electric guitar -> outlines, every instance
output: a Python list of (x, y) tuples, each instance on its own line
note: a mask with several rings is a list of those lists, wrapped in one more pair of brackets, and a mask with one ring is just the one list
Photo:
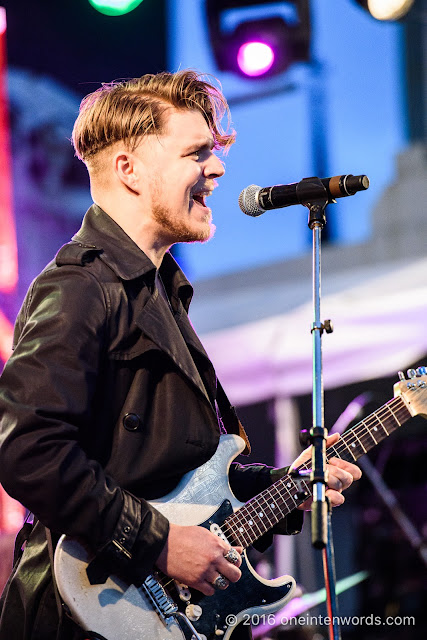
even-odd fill
[[(290, 575), (267, 581), (256, 573), (243, 552), (240, 580), (223, 591), (217, 590), (213, 596), (206, 596), (171, 579), (160, 572), (153, 572), (139, 588), (111, 575), (104, 584), (90, 584), (85, 570), (92, 557), (86, 546), (76, 539), (62, 535), (55, 552), (54, 569), (58, 589), (74, 620), (94, 636), (108, 640), (196, 640), (229, 639), (236, 624), (256, 614), (268, 614), (279, 610), (292, 596), (296, 584)], [(238, 501), (232, 493), (228, 481), (228, 470), (231, 462), (244, 448), (243, 440), (237, 435), (224, 435), (215, 455), (201, 467), (186, 474), (175, 489), (164, 497), (151, 503), (173, 523), (181, 525), (198, 525), (206, 527), (233, 545), (240, 545), (245, 549), (254, 542), (311, 495), (311, 488), (306, 481), (296, 481), (289, 473), (245, 504)], [(415, 415), (427, 416), (427, 367), (408, 371), (409, 380), (399, 371), (400, 382), (394, 384), (394, 398), (345, 433), (335, 445), (327, 449), (327, 458), (338, 457), (352, 463)], [(308, 461), (299, 468), (307, 469), (311, 466)]]

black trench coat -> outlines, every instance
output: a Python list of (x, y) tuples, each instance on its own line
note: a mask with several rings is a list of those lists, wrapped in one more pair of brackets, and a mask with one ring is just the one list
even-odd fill
[[(61, 532), (88, 540), (102, 566), (109, 572), (119, 571), (135, 580), (143, 580), (150, 572), (168, 536), (168, 520), (146, 501), (171, 492), (184, 473), (205, 463), (217, 449), (220, 431), (215, 403), (217, 382), (212, 365), (187, 316), (193, 289), (169, 253), (165, 256), (160, 271), (173, 311), (154, 285), (155, 266), (117, 224), (96, 205), (92, 205), (72, 242), (64, 246), (31, 285), (16, 322), (14, 351), (0, 379), (0, 481), (8, 492), (35, 514), (37, 520), (23, 554), (4, 593), (0, 638), (53, 639), (58, 624), (44, 526), (50, 528), (55, 543)], [(244, 501), (271, 483), (269, 468), (256, 465), (233, 465), (229, 479), (238, 498)], [(287, 526), (293, 534), (300, 526), (299, 516)]]

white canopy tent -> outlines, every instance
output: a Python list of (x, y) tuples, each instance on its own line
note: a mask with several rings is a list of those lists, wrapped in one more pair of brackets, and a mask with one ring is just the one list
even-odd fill
[[(324, 382), (325, 388), (337, 387), (354, 382), (387, 376), (398, 370), (403, 369), (427, 353), (427, 259), (423, 258), (415, 261), (390, 262), (363, 268), (340, 271), (339, 275), (330, 274), (324, 279), (323, 288), (326, 293), (322, 300), (322, 319), (330, 318), (335, 326), (332, 335), (323, 334)], [(311, 292), (309, 283), (305, 282), (307, 301), (282, 313), (203, 334), (202, 340), (215, 365), (219, 376), (233, 403), (243, 405), (277, 397), (287, 397), (309, 393), (312, 385), (312, 341), (310, 333), (312, 318)], [(196, 308), (196, 316), (209, 311)], [(212, 298), (209, 307), (216, 303)]]

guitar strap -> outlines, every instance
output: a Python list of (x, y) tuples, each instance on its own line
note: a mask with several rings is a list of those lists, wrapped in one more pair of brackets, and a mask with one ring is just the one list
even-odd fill
[(245, 430), (237, 415), (235, 407), (230, 402), (218, 378), (217, 381), (217, 396), (216, 400), (221, 420), (227, 432), (239, 435), (244, 441), (246, 446), (242, 454), (248, 456), (251, 452), (251, 446)]

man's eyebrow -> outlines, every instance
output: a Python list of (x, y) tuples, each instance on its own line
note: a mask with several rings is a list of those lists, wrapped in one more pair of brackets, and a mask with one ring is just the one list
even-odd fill
[(189, 150), (198, 149), (207, 149), (212, 150), (215, 146), (215, 142), (213, 138), (211, 137), (206, 137), (208, 138), (203, 138), (196, 140), (191, 144), (187, 145), (186, 150), (191, 151)]

